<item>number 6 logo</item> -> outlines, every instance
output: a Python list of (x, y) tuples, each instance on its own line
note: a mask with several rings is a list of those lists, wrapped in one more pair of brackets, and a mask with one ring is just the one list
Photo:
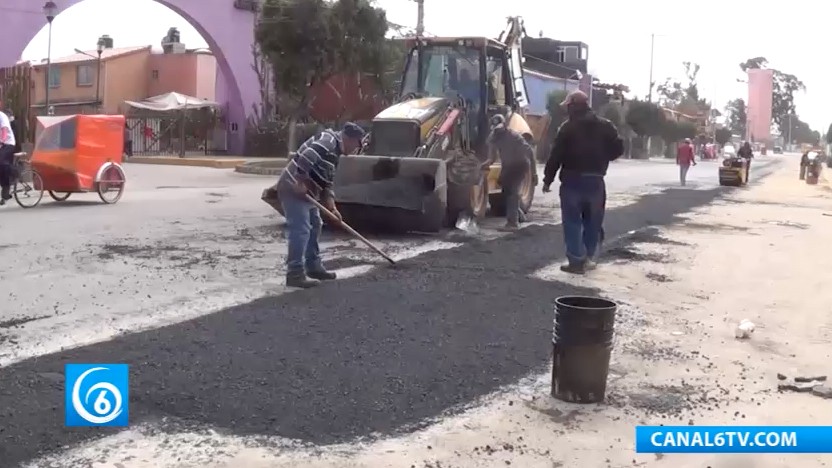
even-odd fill
[[(127, 381), (127, 365), (77, 365), (67, 364), (67, 384), (71, 384), (71, 394), (67, 391), (67, 425), (76, 426), (127, 425), (126, 403)], [(85, 381), (91, 381), (89, 387), (84, 393)], [(72, 367), (75, 372), (69, 372)]]

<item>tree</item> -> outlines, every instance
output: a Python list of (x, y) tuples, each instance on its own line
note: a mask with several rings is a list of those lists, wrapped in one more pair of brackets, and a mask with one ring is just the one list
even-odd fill
[(619, 105), (620, 104), (614, 103), (610, 103), (604, 107), (601, 112), (601, 116), (607, 119), (615, 125), (619, 129), (621, 128), (623, 123), (623, 119)]
[(738, 135), (742, 138), (745, 138), (746, 134), (747, 116), (747, 109), (745, 101), (740, 97), (729, 102), (726, 108), (726, 112), (728, 123), (728, 127), (732, 133)]
[(665, 143), (669, 146), (686, 138), (690, 138), (692, 139), (696, 136), (697, 128), (695, 124), (690, 122), (681, 122), (670, 119), (664, 119), (661, 126), (661, 136)]
[(549, 125), (549, 127), (557, 130), (566, 119), (568, 114), (561, 104), (567, 96), (568, 92), (564, 90), (557, 90), (549, 93), (547, 97), (547, 109), (551, 119)]
[(697, 103), (700, 99), (698, 89), (697, 76), (700, 69), (700, 65), (690, 62), (682, 62), (685, 69), (685, 73), (687, 80), (687, 85), (685, 89), (686, 98)]
[(644, 101), (634, 100), (629, 103), (628, 109), (625, 115), (625, 123), (632, 129), (634, 133), (641, 137), (658, 136), (661, 134), (663, 121), (665, 120), (663, 112), (656, 104)]
[(733, 133), (727, 128), (721, 127), (715, 130), (715, 140), (717, 144), (721, 147), (728, 143), (731, 139)]
[(337, 0), (333, 2), (322, 0), (266, 0), (262, 6), (261, 18), (255, 29), (255, 38), (263, 55), (269, 59), (274, 70), (274, 87), (278, 95), (278, 111), (289, 120), (288, 145), (292, 151), (296, 145), (296, 123), (307, 115), (310, 96), (309, 89), (317, 83), (324, 82), (339, 73), (370, 73), (382, 80), (388, 54), (379, 53), (387, 48), (387, 24), (385, 11), (372, 6), (368, 0)]
[(832, 144), (832, 125), (831, 123), (826, 133), (826, 137), (825, 139), (827, 143), (828, 144)]
[(806, 85), (794, 75), (782, 72), (782, 71), (768, 67), (768, 60), (764, 57), (755, 57), (747, 60), (739, 64), (740, 69), (745, 72), (751, 69), (771, 69), (773, 73), (772, 108), (772, 119), (778, 127), (781, 133), (786, 133), (788, 126), (788, 116), (796, 114), (796, 108), (794, 100), (794, 94), (799, 91), (806, 91)]

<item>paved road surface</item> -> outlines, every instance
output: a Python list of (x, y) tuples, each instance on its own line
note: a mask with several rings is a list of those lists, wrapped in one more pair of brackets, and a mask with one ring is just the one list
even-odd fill
[[(131, 364), (131, 422), (164, 422), (167, 429), (208, 425), (235, 433), (275, 435), (325, 443), (410, 427), (511, 382), (547, 361), (546, 337), (551, 299), (575, 289), (528, 278), (529, 273), (563, 256), (553, 195), (541, 195), (533, 219), (545, 223), (502, 238), (488, 228), (500, 221), (492, 219), (476, 239), (450, 234), (382, 240), (400, 258), (431, 249), (459, 245), (455, 252), (429, 252), (409, 260), (396, 269), (382, 268), (311, 291), (283, 294), (279, 218), (258, 196), (270, 180), (211, 169), (128, 166), (128, 192), (118, 205), (102, 206), (92, 194), (62, 203), (47, 202), (33, 210), (3, 207), (0, 252), (4, 257), (0, 295), (8, 305), (0, 315), (0, 411), (6, 430), (0, 432), (0, 459), (15, 464), (113, 431), (67, 431), (62, 425), (62, 365), (67, 362), (123, 362)], [(623, 161), (612, 166), (608, 180), (612, 209), (606, 228), (610, 238), (647, 225), (671, 222), (675, 214), (708, 202), (724, 190), (716, 188), (716, 163), (703, 163), (692, 171), (689, 189), (655, 193), (676, 183), (676, 166), (661, 162)], [(327, 254), (346, 276), (368, 271), (374, 259), (353, 242), (329, 236)], [(760, 175), (768, 162), (758, 161)], [(112, 339), (116, 334), (146, 330)], [(653, 192), (636, 202), (633, 196)]]

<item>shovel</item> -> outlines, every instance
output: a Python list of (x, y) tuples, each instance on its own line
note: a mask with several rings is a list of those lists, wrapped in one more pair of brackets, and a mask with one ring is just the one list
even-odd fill
[(334, 214), (311, 196), (307, 194), (306, 196), (307, 200), (316, 206), (321, 212), (325, 214), (334, 222), (339, 225), (352, 236), (366, 245), (372, 250), (380, 255), (392, 265), (396, 265), (396, 262), (389, 256), (379, 248), (343, 221), (338, 219)]

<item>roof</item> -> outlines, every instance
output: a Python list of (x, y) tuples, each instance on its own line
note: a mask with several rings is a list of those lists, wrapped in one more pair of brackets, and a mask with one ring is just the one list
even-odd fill
[[(97, 59), (98, 50), (90, 50), (83, 53), (78, 53), (67, 56), (50, 59), (53, 65), (86, 62)], [(124, 56), (142, 51), (150, 52), (152, 46), (138, 46), (136, 47), (114, 48), (104, 49), (101, 56), (102, 61)], [(43, 58), (40, 63), (33, 62), (33, 66), (45, 66), (47, 60)]]

